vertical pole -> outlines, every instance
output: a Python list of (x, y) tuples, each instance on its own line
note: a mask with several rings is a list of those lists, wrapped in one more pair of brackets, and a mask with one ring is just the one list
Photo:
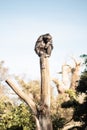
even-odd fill
[(50, 117), (50, 79), (49, 68), (48, 57), (45, 58), (43, 55), (41, 58), (40, 56), (40, 64), (41, 78), (41, 105), (42, 103), (41, 108), (41, 112), (39, 120), (40, 119), (41, 130), (53, 130), (52, 127), (52, 123)]
[(41, 57), (40, 60), (40, 64), (41, 78), (41, 101), (44, 106), (45, 104), (49, 111), (50, 109), (50, 80), (49, 67), (48, 57), (44, 58), (46, 57)]

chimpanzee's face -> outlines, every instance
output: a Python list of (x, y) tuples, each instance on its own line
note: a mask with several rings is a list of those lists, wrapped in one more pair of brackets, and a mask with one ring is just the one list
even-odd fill
[(46, 45), (49, 41), (49, 38), (43, 38), (43, 40), (45, 43)]

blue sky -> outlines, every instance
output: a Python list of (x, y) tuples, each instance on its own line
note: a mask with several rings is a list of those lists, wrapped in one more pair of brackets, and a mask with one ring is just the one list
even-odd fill
[(39, 69), (39, 59), (37, 55), (35, 54), (34, 49), (35, 43), (38, 37), (43, 34), (48, 33), (52, 35), (53, 39), (54, 51), (53, 49), (52, 55), (49, 60), (50, 64), (50, 66), (51, 76), (55, 76), (57, 72), (61, 69), (61, 66), (65, 60), (68, 61), (72, 55), (78, 57), (82, 54), (87, 54), (87, 0), (42, 0), (44, 1), (38, 0), (0, 0), (0, 60), (4, 60), (7, 67), (8, 66), (11, 74), (12, 73), (13, 73), (17, 75), (26, 73), (24, 74), (28, 75), (29, 79), (35, 79), (39, 78), (40, 74)]

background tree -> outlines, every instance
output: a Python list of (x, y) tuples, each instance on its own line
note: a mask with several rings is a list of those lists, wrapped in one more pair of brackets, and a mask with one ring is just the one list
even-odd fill
[(61, 74), (62, 79), (61, 77), (62, 80), (61, 81), (55, 78), (53, 78), (53, 81), (56, 85), (58, 93), (64, 93), (65, 92), (70, 88), (75, 90), (78, 85), (79, 80), (80, 78), (80, 74), (79, 74), (81, 66), (81, 62), (77, 60), (73, 57), (72, 58), (72, 59), (74, 62), (73, 66), (69, 64), (65, 63), (62, 65), (62, 71), (58, 73)]
[[(82, 96), (83, 94), (83, 101), (79, 104), (78, 109), (75, 109), (74, 114), (74, 119), (77, 120), (81, 120), (79, 121), (83, 122), (81, 128), (81, 130), (85, 129), (87, 126), (87, 108), (86, 110), (87, 106), (87, 55), (86, 54), (82, 54), (84, 55), (81, 55), (81, 57), (83, 60), (84, 69), (81, 75), (80, 81), (78, 87), (77, 88), (78, 94)], [(81, 98), (82, 100), (82, 97)]]

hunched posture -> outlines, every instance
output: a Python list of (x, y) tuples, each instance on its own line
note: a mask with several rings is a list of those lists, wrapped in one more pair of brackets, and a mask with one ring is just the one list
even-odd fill
[(49, 57), (51, 54), (53, 48), (52, 41), (52, 36), (48, 33), (40, 36), (39, 37), (36, 42), (35, 47), (35, 51), (39, 57), (45, 56), (43, 57)]

